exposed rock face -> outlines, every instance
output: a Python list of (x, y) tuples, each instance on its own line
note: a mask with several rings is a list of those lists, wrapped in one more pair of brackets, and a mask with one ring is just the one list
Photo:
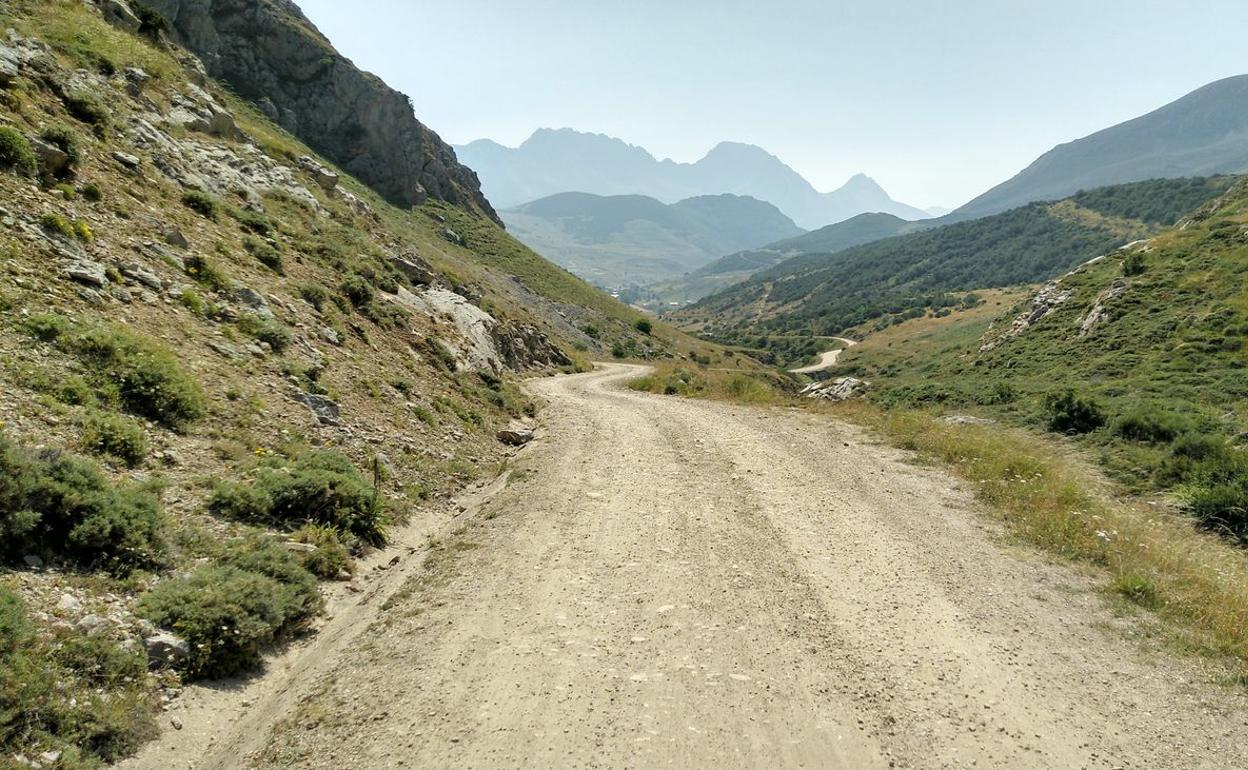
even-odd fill
[(269, 117), (383, 196), (398, 205), (417, 205), (428, 196), (477, 210), (498, 221), (497, 216), (481, 192), (477, 175), (458, 161), (452, 148), (415, 118), (408, 98), (342, 57), (290, 0), (146, 0), (147, 5), (167, 18), (173, 37), (200, 56), (209, 74), (230, 84), (240, 95), (257, 103)]
[(1061, 285), (1060, 280), (1048, 283), (1033, 297), (1030, 309), (1016, 317), (1010, 328), (983, 343), (980, 348), (980, 353), (989, 352), (1007, 341), (1018, 336), (1045, 317), (1055, 309), (1070, 299), (1072, 292)]
[(862, 395), (871, 383), (852, 377), (842, 377), (834, 380), (814, 383), (805, 387), (800, 394), (808, 398), (836, 401), (844, 401)]

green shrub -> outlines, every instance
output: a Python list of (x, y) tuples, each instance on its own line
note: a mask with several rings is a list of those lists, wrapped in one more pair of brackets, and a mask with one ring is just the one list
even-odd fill
[(82, 220), (75, 220), (72, 226), (74, 235), (80, 240), (89, 243), (94, 241), (94, 234), (88, 223)]
[(69, 160), (69, 167), (71, 171), (80, 164), (84, 158), (84, 143), (82, 137), (70, 127), (63, 124), (55, 124), (41, 131), (40, 136), (43, 140), (57, 147), (67, 155)]
[(0, 588), (0, 749), (7, 758), (20, 754), (36, 756), (51, 749), (61, 754), (54, 767), (67, 770), (92, 767), (122, 759), (155, 734), (154, 701), (145, 687), (146, 659), (141, 649), (128, 650), (104, 638), (93, 638), (70, 632), (58, 632), (48, 641), (40, 639), (27, 619), (21, 600), (10, 591)]
[(648, 319), (643, 318), (637, 320), (634, 325), (634, 328), (639, 332), (648, 336), (648, 335), (652, 334), (653, 328), (652, 322)]
[(1192, 430), (1194, 426), (1190, 420), (1183, 416), (1173, 413), (1157, 411), (1153, 409), (1137, 408), (1114, 422), (1113, 433), (1127, 440), (1153, 444), (1163, 444), (1172, 442), (1179, 436)]
[(1091, 432), (1104, 425), (1106, 420), (1103, 410), (1094, 400), (1077, 396), (1071, 389), (1063, 392), (1049, 395), (1045, 400), (1045, 407), (1048, 417), (1048, 428), (1052, 431), (1067, 434), (1079, 434)]
[(58, 451), (46, 450), (37, 453), (18, 447), (0, 434), (0, 552), (11, 561), (29, 553), (66, 558), (81, 566), (103, 568), (119, 573), (156, 564), (161, 549), (158, 537), (161, 519), (158, 501), (150, 491), (136, 486), (110, 484), (93, 462)]
[(258, 667), (262, 650), (288, 636), (319, 611), (322, 605), (313, 577), (280, 548), (244, 549), (224, 564), (201, 568), (188, 576), (161, 583), (140, 598), (138, 614), (187, 640), (192, 652), (183, 666), (189, 679), (225, 677), (247, 672)]
[(299, 288), (300, 296), (317, 310), (321, 311), (329, 297), (328, 291), (319, 285), (304, 285)]
[(17, 129), (7, 126), (0, 126), (0, 168), (11, 171), (21, 176), (34, 177), (38, 171), (38, 160), (27, 138)]
[(383, 545), (387, 540), (386, 528), (388, 521), (379, 492), (369, 484), (347, 457), (331, 451), (317, 451), (304, 454), (287, 466), (268, 465), (257, 468), (250, 483), (219, 482), (210, 496), (208, 505), (212, 512), (245, 521), (293, 529), (309, 523), (327, 526), (369, 545)]
[(112, 115), (103, 99), (98, 95), (92, 92), (84, 90), (78, 90), (67, 94), (62, 98), (70, 114), (83, 122), (99, 128), (106, 127)]
[(73, 224), (70, 220), (61, 214), (54, 212), (47, 212), (40, 216), (40, 225), (47, 232), (69, 239), (77, 238), (77, 234)]
[(82, 439), (83, 445), (93, 452), (114, 457), (131, 467), (139, 466), (147, 458), (149, 450), (148, 440), (142, 425), (131, 419), (119, 415), (97, 412), (88, 416), (84, 422)]
[(167, 32), (169, 28), (168, 22), (163, 15), (138, 0), (129, 0), (130, 9), (140, 21), (139, 34), (155, 38), (162, 32)]
[(285, 325), (273, 318), (256, 313), (248, 313), (241, 316), (237, 322), (239, 330), (251, 337), (270, 346), (273, 351), (280, 353), (288, 347), (293, 338), (291, 333)]
[(25, 333), (45, 342), (55, 342), (68, 335), (73, 326), (71, 320), (65, 316), (53, 313), (39, 313), (31, 316), (23, 321), (22, 328)]
[(217, 220), (220, 205), (216, 198), (204, 192), (196, 190), (189, 190), (182, 196), (182, 204), (204, 217), (213, 221)]
[(1124, 275), (1129, 277), (1141, 275), (1146, 271), (1146, 264), (1144, 256), (1141, 251), (1133, 251), (1124, 258), (1122, 269)]
[(313, 574), (324, 579), (337, 579), (344, 574), (351, 575), (355, 569), (348, 550), (341, 541), (336, 531), (332, 528), (313, 524), (308, 524), (296, 531), (292, 536), (292, 540), (317, 547), (314, 552), (298, 555), (302, 566)]
[(1196, 489), (1192, 493), (1186, 505), (1188, 512), (1196, 518), (1203, 528), (1227, 535), (1241, 541), (1248, 541), (1248, 477), (1242, 477), (1236, 482), (1222, 483)]
[(401, 329), (407, 327), (410, 319), (410, 313), (404, 308), (396, 304), (382, 301), (384, 302), (375, 302), (365, 308), (363, 312), (371, 320), (379, 326), (386, 329)]
[(153, 341), (122, 328), (100, 326), (75, 334), (69, 345), (104, 379), (115, 386), (122, 405), (129, 411), (179, 430), (202, 416), (206, 407), (206, 398), (199, 383), (183, 369), (178, 359), (166, 349)]
[(628, 356), (629, 352), (625, 346), (620, 342), (615, 342), (612, 347), (612, 355), (614, 358), (621, 359)]
[(282, 254), (273, 246), (253, 238), (246, 238), (243, 247), (265, 266), (280, 274), (284, 272), (284, 262)]
[(372, 304), (375, 298), (375, 290), (371, 283), (363, 276), (356, 274), (347, 278), (340, 287), (343, 294), (356, 309), (367, 307)]
[(231, 284), (227, 276), (211, 261), (201, 255), (193, 254), (187, 256), (184, 260), (184, 269), (193, 279), (215, 291), (223, 291), (229, 289)]
[(96, 182), (90, 182), (79, 188), (79, 194), (87, 201), (93, 203), (98, 203), (102, 201), (104, 197), (102, 189)]
[(272, 223), (265, 214), (247, 209), (242, 209), (231, 207), (228, 210), (229, 215), (237, 221), (246, 229), (259, 235), (265, 236), (270, 235), (274, 228)]

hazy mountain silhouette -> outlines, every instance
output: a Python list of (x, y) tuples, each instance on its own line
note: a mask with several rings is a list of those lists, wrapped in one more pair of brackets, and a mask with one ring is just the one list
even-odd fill
[(732, 194), (747, 196), (772, 203), (803, 228), (813, 229), (844, 220), (863, 212), (884, 212), (908, 219), (927, 218), (926, 212), (893, 200), (873, 179), (859, 173), (838, 190), (820, 194), (808, 181), (773, 155), (756, 146), (724, 141), (694, 164), (657, 159), (646, 150), (611, 137), (565, 129), (540, 129), (517, 148), (509, 148), (487, 139), (455, 147), (459, 159), (479, 173), (486, 196), (499, 208), (510, 208), (555, 194), (572, 191), (606, 195), (644, 195), (669, 203), (703, 195)]
[(1060, 199), (1080, 190), (1156, 178), (1176, 178), (1248, 171), (1248, 74), (1213, 82), (1155, 111), (1052, 149), (1007, 182), (995, 187), (954, 212), (951, 219), (966, 219), (998, 213), (1035, 201)]

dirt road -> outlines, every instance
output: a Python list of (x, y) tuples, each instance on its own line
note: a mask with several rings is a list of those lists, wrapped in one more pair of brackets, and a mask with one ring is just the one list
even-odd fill
[(810, 374), (828, 369), (836, 365), (842, 353), (850, 347), (856, 346), (858, 342), (849, 338), (833, 337), (833, 339), (843, 343), (845, 347), (829, 351), (822, 353), (819, 360), (814, 364), (804, 367), (788, 370), (792, 373), (801, 374)]
[(1212, 684), (1195, 663), (1162, 655), (1145, 618), (1116, 616), (1087, 578), (1002, 544), (967, 492), (939, 471), (909, 463), (905, 454), (869, 443), (857, 430), (810, 415), (646, 395), (619, 389), (635, 369), (616, 364), (594, 373), (537, 382), (532, 388), (548, 400), (540, 438), (518, 457), (511, 482), (473, 523), (443, 545), (397, 595), (375, 608), (375, 619), (305, 688), (275, 732), (244, 717), (238, 722), (268, 747), (249, 756), (226, 755), (232, 766), (340, 768), (678, 767), (683, 768), (1220, 768), (1248, 766), (1248, 700), (1240, 689)]

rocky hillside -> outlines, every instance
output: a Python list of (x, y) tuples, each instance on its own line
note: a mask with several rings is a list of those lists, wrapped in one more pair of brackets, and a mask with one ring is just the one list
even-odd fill
[(951, 219), (968, 219), (997, 213), (1033, 202), (1062, 198), (1081, 190), (1156, 178), (1173, 178), (1220, 174), (1236, 174), (1248, 171), (1248, 74), (1211, 83), (1151, 113), (1057, 147), (1039, 158), (1015, 177), (994, 188), (954, 212)]
[[(452, 148), (414, 117), (410, 99), (343, 58), (290, 0), (147, 0), (146, 5), (162, 16), (172, 37), (198, 55), (209, 75), (229, 85), (239, 95), (254, 102), (269, 120), (279, 125), (396, 205), (419, 205), (428, 196), (495, 216), (491, 205), (482, 194), (475, 172), (459, 163)], [(135, 29), (143, 22), (136, 18), (128, 23)]]
[(512, 443), (524, 441), (536, 406), (516, 386), (520, 376), (583, 366), (591, 355), (721, 356), (639, 315), (529, 251), (492, 222), (474, 199), (432, 196), (421, 205), (396, 207), (204, 74), (191, 54), (164, 41), (161, 17), (114, 0), (19, 0), (0, 7), (0, 171), (0, 557), (0, 766), (90, 768), (125, 755), (169, 722), (158, 717), (186, 680), (250, 673), (272, 645), (315, 628), (324, 593), (360, 591), (372, 578), (355, 570), (357, 558), (399, 536), (414, 546), (454, 514), (453, 494), (497, 472)]
[(808, 254), (794, 257), (754, 276), (749, 281), (707, 298), (674, 316), (691, 327), (709, 330), (725, 339), (747, 342), (762, 334), (834, 335), (868, 322), (878, 328), (962, 303), (964, 292), (1043, 281), (1129, 242), (1155, 234), (1201, 204), (1224, 192), (1232, 184), (1232, 177), (1188, 180), (1160, 180), (1088, 191), (1059, 202), (1033, 204), (1001, 214), (878, 241), (831, 254)]
[(730, 195), (700, 196), (668, 205), (644, 196), (598, 196), (585, 193), (564, 193), (501, 212), (511, 234), (541, 254), (597, 285), (615, 289), (676, 276), (697, 268), (725, 253), (795, 235), (803, 231), (771, 204), (748, 197)]

